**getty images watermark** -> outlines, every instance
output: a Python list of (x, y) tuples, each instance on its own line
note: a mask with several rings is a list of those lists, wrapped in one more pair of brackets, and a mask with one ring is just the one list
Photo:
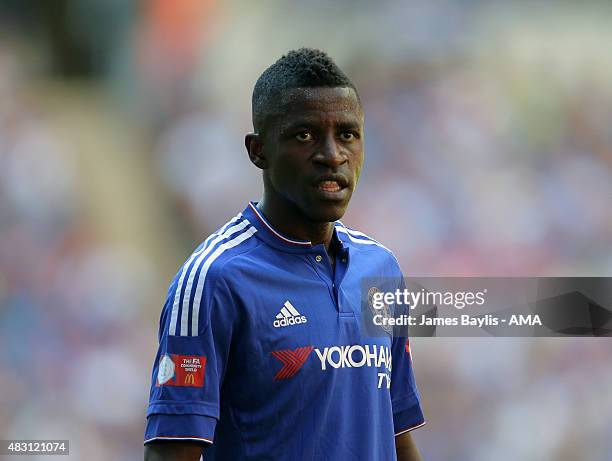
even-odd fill
[(457, 277), (449, 278), (427, 277), (405, 279), (367, 278), (362, 281), (362, 323), (370, 335), (421, 336), (505, 336), (533, 337), (550, 336), (612, 336), (612, 279), (591, 277), (563, 278), (479, 278)]

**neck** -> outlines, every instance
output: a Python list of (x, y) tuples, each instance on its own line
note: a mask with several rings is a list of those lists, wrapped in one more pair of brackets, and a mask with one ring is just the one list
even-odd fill
[(334, 222), (326, 222), (320, 223), (307, 220), (301, 212), (294, 207), (288, 206), (281, 207), (272, 205), (272, 201), (264, 199), (257, 204), (258, 209), (273, 227), (286, 236), (296, 240), (310, 241), (313, 245), (322, 244), (329, 250), (334, 226)]

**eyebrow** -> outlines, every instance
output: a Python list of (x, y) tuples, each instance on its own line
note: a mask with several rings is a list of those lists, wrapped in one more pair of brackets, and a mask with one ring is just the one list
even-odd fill
[[(304, 118), (296, 120), (280, 125), (280, 131), (283, 132), (290, 131), (294, 129), (304, 128), (313, 129), (319, 128), (320, 124), (309, 118)], [(341, 130), (361, 130), (361, 124), (356, 120), (354, 121), (339, 121), (335, 126)]]

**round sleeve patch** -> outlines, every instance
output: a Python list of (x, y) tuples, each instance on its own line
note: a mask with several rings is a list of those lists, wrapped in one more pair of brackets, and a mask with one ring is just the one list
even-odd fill
[(175, 365), (171, 357), (167, 354), (162, 356), (159, 362), (158, 373), (157, 378), (159, 386), (167, 382), (174, 377), (175, 371)]

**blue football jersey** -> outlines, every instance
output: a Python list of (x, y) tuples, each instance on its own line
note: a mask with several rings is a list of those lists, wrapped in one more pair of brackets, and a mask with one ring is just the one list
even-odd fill
[(274, 460), (387, 461), (396, 459), (394, 436), (425, 424), (416, 385), (407, 338), (388, 335), (367, 335), (362, 322), (361, 280), (367, 277), (401, 280), (400, 267), (390, 251), (364, 234), (335, 223), (332, 243), (337, 253), (334, 271), (323, 245), (289, 239), (274, 229), (253, 203), (198, 247), (172, 281), (160, 321), (159, 346), (153, 369), (144, 443), (160, 439), (205, 441), (204, 461)]

